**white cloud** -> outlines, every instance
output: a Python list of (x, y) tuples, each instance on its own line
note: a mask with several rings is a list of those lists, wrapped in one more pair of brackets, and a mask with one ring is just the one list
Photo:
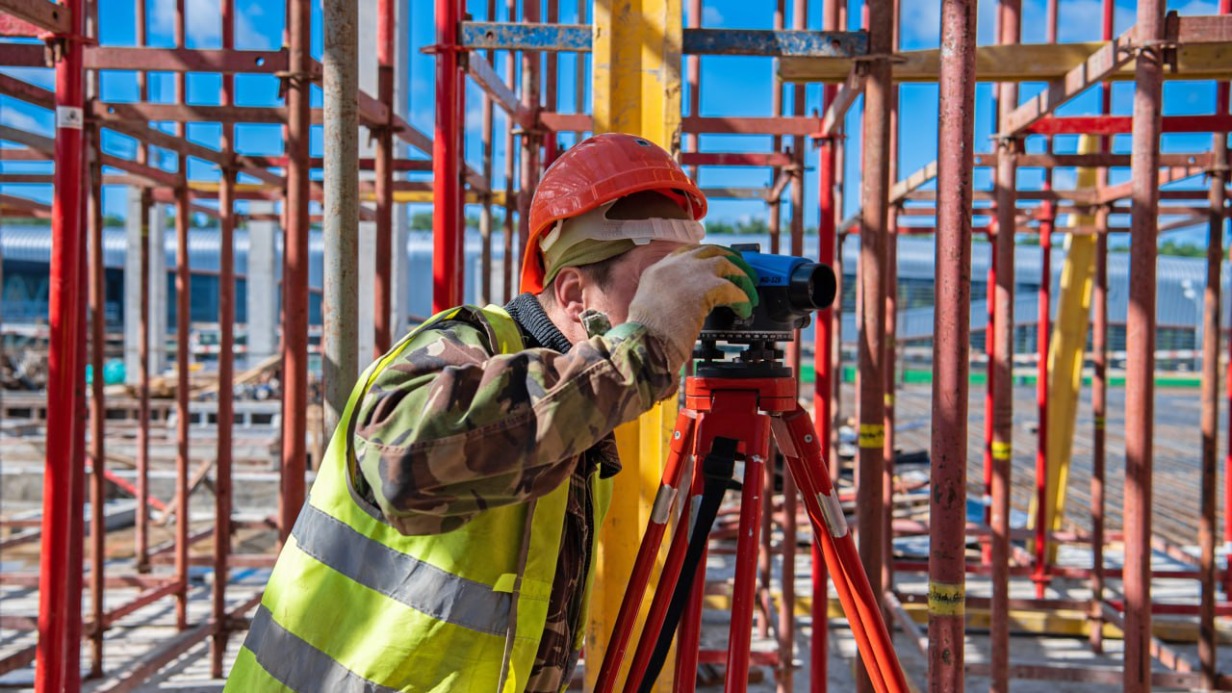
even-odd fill
[(723, 16), (717, 8), (710, 6), (703, 7), (702, 18), (702, 25), (710, 27), (721, 26), (724, 20)]
[[(221, 9), (219, 0), (186, 0), (185, 23), (189, 45), (200, 47), (221, 47)], [(252, 16), (263, 16), (264, 12), (257, 3), (244, 8), (237, 7), (235, 14), (235, 39), (237, 47), (250, 50), (265, 50), (274, 48), (272, 41), (258, 30), (252, 22)], [(175, 28), (175, 0), (154, 0), (151, 10), (151, 28), (153, 32), (172, 36)]]
[(42, 134), (47, 134), (50, 129), (50, 124), (43, 122), (38, 118), (11, 105), (0, 104), (0, 124), (11, 128), (29, 133)]

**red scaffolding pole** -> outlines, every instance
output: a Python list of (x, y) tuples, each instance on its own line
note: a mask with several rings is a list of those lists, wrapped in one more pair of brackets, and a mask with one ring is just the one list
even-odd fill
[(436, 39), (436, 93), (433, 150), (434, 205), (433, 210), (433, 313), (462, 304), (462, 268), (455, 262), (462, 244), (461, 233), (462, 194), (460, 172), (461, 113), (459, 109), (462, 92), (462, 73), (458, 67), (457, 25), (460, 20), (461, 5), (457, 0), (435, 0)]
[(77, 644), (68, 641), (72, 624), (81, 622), (80, 593), (72, 593), (66, 575), (81, 574), (82, 565), (72, 563), (69, 548), (75, 534), (80, 542), (81, 527), (73, 524), (74, 463), (81, 458), (75, 445), (85, 424), (79, 415), (84, 377), (80, 346), (85, 340), (81, 316), (85, 293), (81, 289), (81, 267), (84, 256), (81, 231), (82, 211), (84, 73), (82, 65), (83, 1), (66, 0), (64, 6), (69, 16), (70, 28), (55, 68), (56, 127), (55, 150), (55, 191), (52, 201), (52, 252), (50, 265), (47, 441), (45, 462), (42, 543), (40, 555), (39, 629), (35, 688), (40, 693), (65, 691), (70, 668), (77, 670)]

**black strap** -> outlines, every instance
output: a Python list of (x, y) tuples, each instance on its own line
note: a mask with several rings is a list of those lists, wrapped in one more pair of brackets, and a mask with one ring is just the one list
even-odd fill
[(728, 489), (740, 489), (740, 484), (732, 479), (737, 458), (737, 440), (728, 438), (716, 437), (710, 452), (703, 462), (704, 487), (695, 522), (679, 577), (675, 586), (662, 628), (657, 635), (656, 645), (638, 689), (639, 693), (650, 693), (666, 660), (673, 637), (691, 593), (695, 582), (704, 571), (699, 569), (704, 550), (724, 496)]

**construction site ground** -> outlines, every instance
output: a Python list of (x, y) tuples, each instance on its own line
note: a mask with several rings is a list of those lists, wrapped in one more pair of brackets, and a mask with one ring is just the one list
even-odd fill
[[(1156, 399), (1155, 498), (1155, 533), (1196, 556), (1200, 442), (1197, 425), (1200, 402), (1192, 391), (1161, 389)], [(1014, 614), (1011, 665), (1079, 664), (1106, 669), (1111, 684), (1015, 680), (1017, 691), (1107, 691), (1120, 690), (1121, 640), (1108, 638), (1103, 655), (1095, 655), (1081, 632), (1084, 617), (1074, 613)], [(87, 682), (85, 691), (105, 691), (117, 676), (140, 664), (141, 654), (176, 639), (174, 601), (168, 598), (128, 615), (108, 633), (104, 678)], [(0, 510), (7, 517), (37, 511), (37, 484), (32, 498), (29, 481), (40, 469), (41, 448), (35, 440), (6, 437), (0, 444), (3, 504)], [(1016, 523), (1024, 519), (1034, 484), (1036, 406), (1034, 387), (1015, 389), (1013, 496)], [(6, 583), (0, 586), (0, 658), (33, 645), (36, 633), (30, 629), (37, 611), (37, 588)], [(220, 691), (223, 682), (209, 677), (208, 640), (193, 647), (139, 690)], [(1089, 527), (1090, 421), (1089, 398), (1083, 396), (1072, 463), (1068, 521), (1078, 530)], [(928, 386), (907, 384), (897, 392), (897, 446), (905, 452), (928, 448), (930, 397)], [(1108, 530), (1119, 531), (1123, 474), (1123, 390), (1108, 392)], [(854, 644), (844, 618), (831, 607), (829, 689), (839, 691), (851, 690)], [(255, 445), (249, 462), (236, 472), (251, 475), (247, 500), (236, 505), (242, 514), (253, 518), (274, 511), (277, 483), (258, 483), (275, 475), (258, 461), (260, 445)], [(970, 399), (968, 480), (972, 499), (982, 497), (983, 390), (973, 387)], [(1194, 619), (1157, 617), (1160, 637), (1191, 661), (1197, 662)], [(898, 652), (912, 682), (924, 689), (927, 680), (926, 661), (912, 636), (898, 629), (895, 635)], [(193, 568), (189, 623), (202, 624), (208, 618), (211, 571), (202, 567)], [(235, 568), (228, 601), (236, 606), (250, 599), (261, 587), (269, 571), (259, 568)], [(108, 534), (109, 556), (116, 573), (131, 573), (132, 530), (124, 527)], [(807, 617), (802, 616), (797, 632), (795, 690), (807, 690), (809, 677), (807, 650), (813, 631)], [(1196, 602), (1196, 581), (1158, 580), (1154, 584), (1155, 601)], [(802, 531), (797, 561), (797, 612), (807, 614), (809, 588), (808, 535)], [(32, 571), (37, 564), (36, 542), (6, 551), (0, 560), (3, 572)], [(271, 550), (271, 532), (245, 528), (237, 535), (237, 552), (252, 553)], [(1047, 597), (1082, 600), (1091, 594), (1084, 580), (1055, 580), (1049, 585)], [(208, 528), (213, 500), (206, 484), (192, 496), (194, 530)], [(968, 630), (967, 663), (986, 663), (990, 646), (986, 632), (974, 627)], [(704, 638), (708, 644), (722, 645), (728, 627), (724, 611), (707, 610)], [(906, 595), (926, 595), (927, 575), (901, 572), (894, 580), (897, 590)], [(894, 544), (897, 555), (919, 559), (927, 556), (926, 537), (901, 538)], [(31, 687), (34, 669), (28, 667), (0, 677), (0, 690), (22, 690)], [(1088, 568), (1091, 554), (1086, 546), (1064, 546), (1057, 558), (1061, 564)], [(731, 576), (731, 556), (711, 555), (709, 578), (722, 582)], [(748, 691), (773, 691), (776, 687), (771, 670), (756, 667)], [(992, 596), (987, 578), (968, 576), (968, 597)], [(901, 499), (895, 514), (920, 518), (928, 505)], [(107, 604), (121, 604), (136, 595), (136, 588), (108, 590)], [(1012, 582), (1012, 597), (1034, 597), (1033, 583), (1025, 579)], [(1189, 570), (1188, 563), (1156, 552), (1156, 566)], [(212, 441), (194, 439), (195, 458), (207, 459)], [(1108, 545), (1107, 565), (1120, 566), (1120, 546)], [(153, 545), (172, 538), (170, 528), (154, 527)], [(155, 470), (161, 474), (171, 469), (171, 458), (156, 454)], [(1232, 668), (1231, 644), (1220, 651), (1221, 668)], [(853, 388), (844, 388), (843, 413), (852, 412)], [(754, 649), (776, 650), (773, 634), (770, 640), (754, 639)], [(988, 680), (969, 676), (970, 690), (985, 690)], [(232, 637), (226, 663), (232, 661), (243, 637)], [(193, 554), (209, 555), (209, 540), (194, 544)], [(1221, 641), (1232, 644), (1232, 632), (1220, 621)], [(1109, 581), (1109, 599), (1119, 598), (1120, 582)], [(904, 474), (927, 474), (926, 466), (904, 467)], [(168, 563), (157, 563), (156, 572), (170, 571)], [(967, 610), (973, 623), (981, 617), (977, 610)], [(978, 556), (978, 545), (972, 543), (969, 556)]]

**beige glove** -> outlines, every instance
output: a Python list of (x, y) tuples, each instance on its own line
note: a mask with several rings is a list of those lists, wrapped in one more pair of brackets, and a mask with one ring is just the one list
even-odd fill
[(649, 332), (665, 340), (668, 346), (669, 364), (674, 373), (692, 356), (693, 348), (705, 319), (714, 308), (721, 306), (729, 307), (743, 318), (749, 317), (758, 300), (756, 288), (757, 274), (736, 251), (713, 245), (701, 245), (681, 249), (650, 266), (641, 275), (638, 288), (629, 308), (628, 321), (644, 325)]

